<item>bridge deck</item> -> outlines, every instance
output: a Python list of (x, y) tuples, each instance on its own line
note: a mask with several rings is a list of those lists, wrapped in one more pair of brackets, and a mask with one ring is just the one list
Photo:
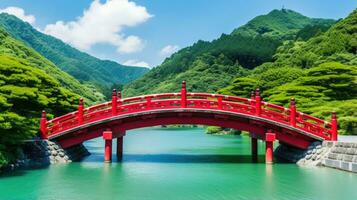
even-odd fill
[[(266, 128), (272, 128), (276, 127), (287, 130), (291, 133), (303, 135), (316, 140), (337, 140), (337, 122), (335, 113), (333, 113), (331, 123), (297, 111), (295, 105), (294, 99), (292, 99), (289, 108), (261, 101), (259, 90), (250, 98), (246, 98), (216, 94), (200, 93), (190, 93), (186, 92), (185, 82), (180, 93), (166, 93), (140, 96), (123, 99), (114, 91), (112, 97), (112, 101), (93, 106), (85, 109), (81, 98), (77, 111), (47, 121), (45, 112), (41, 119), (41, 135), (43, 138), (54, 139), (102, 124), (110, 123), (126, 119), (133, 118), (139, 123), (141, 120), (145, 121), (147, 117), (151, 115), (162, 116), (166, 113), (200, 113), (200, 119), (194, 123), (208, 124), (203, 121), (208, 119), (203, 117), (222, 117), (221, 121), (227, 120), (227, 118), (238, 118), (253, 121), (259, 126)], [(178, 120), (177, 123), (190, 122), (189, 120), (183, 121)], [(175, 123), (175, 117), (170, 116), (173, 120), (169, 123)]]

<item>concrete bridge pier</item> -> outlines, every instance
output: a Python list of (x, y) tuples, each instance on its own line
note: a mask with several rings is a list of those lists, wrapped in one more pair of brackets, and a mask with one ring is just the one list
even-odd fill
[(104, 158), (104, 162), (108, 163), (112, 162), (112, 142), (113, 136), (112, 131), (108, 130), (103, 132), (103, 138), (105, 141)]
[(266, 164), (273, 164), (273, 144), (276, 138), (276, 137), (275, 133), (273, 133), (270, 131), (268, 131), (265, 136), (266, 148), (265, 160)]

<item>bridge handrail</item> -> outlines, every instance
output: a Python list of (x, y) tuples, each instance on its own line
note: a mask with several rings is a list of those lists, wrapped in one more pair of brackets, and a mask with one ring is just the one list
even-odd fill
[(259, 91), (250, 98), (246, 98), (219, 94), (201, 93), (186, 92), (184, 87), (180, 93), (168, 93), (152, 94), (126, 98), (122, 99), (114, 96), (112, 101), (106, 102), (86, 108), (83, 105), (83, 100), (81, 100), (78, 110), (53, 119), (47, 122), (45, 118), (41, 118), (41, 131), (43, 136), (53, 135), (68, 129), (90, 122), (116, 115), (120, 115), (128, 113), (155, 109), (176, 108), (184, 107), (185, 108), (193, 108), (212, 109), (242, 113), (253, 115), (271, 120), (291, 126), (311, 133), (326, 139), (331, 139), (337, 132), (337, 125), (336, 118), (332, 118), (332, 122), (327, 122), (321, 119), (296, 111), (294, 99), (290, 102), (290, 108), (261, 101)]

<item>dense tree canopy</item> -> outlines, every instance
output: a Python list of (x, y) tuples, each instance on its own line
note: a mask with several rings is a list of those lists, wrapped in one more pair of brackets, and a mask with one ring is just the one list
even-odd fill
[(87, 85), (83, 85), (77, 80), (68, 74), (59, 69), (58, 67), (34, 50), (28, 47), (21, 42), (13, 38), (10, 34), (5, 31), (0, 27), (0, 55), (6, 55), (24, 60), (25, 60), (33, 66), (44, 71), (55, 79), (60, 82), (61, 85), (69, 90), (82, 96), (86, 98), (87, 102), (91, 103), (95, 102), (99, 102), (104, 100), (104, 96), (94, 88)]
[[(183, 80), (188, 80), (188, 85), (192, 91), (204, 91), (209, 92), (214, 91), (219, 88), (227, 86), (232, 80), (234, 76), (241, 76), (246, 74), (242, 68), (251, 69), (264, 63), (272, 60), (277, 48), (287, 39), (293, 39), (297, 37), (298, 32), (306, 26), (320, 26), (329, 27), (335, 21), (322, 19), (312, 19), (290, 10), (282, 9), (284, 10), (274, 10), (266, 15), (259, 16), (250, 21), (245, 25), (235, 30), (230, 34), (224, 34), (219, 38), (210, 42), (200, 41), (189, 47), (182, 49), (165, 60), (161, 65), (156, 67), (142, 77), (124, 87), (124, 95), (129, 96), (157, 92), (168, 92), (179, 88), (179, 83)], [(224, 59), (224, 62), (220, 62), (219, 59)]]
[(0, 166), (15, 157), (16, 149), (23, 139), (29, 139), (35, 136), (38, 132), (39, 118), (42, 110), (46, 108), (50, 117), (54, 115), (60, 115), (74, 110), (78, 101), (79, 96), (62, 87), (58, 81), (41, 70), (35, 67), (26, 60), (1, 54), (0, 59), (0, 111)]
[(221, 93), (247, 96), (249, 92), (259, 87), (263, 92), (264, 99), (270, 102), (287, 105), (290, 98), (295, 96), (299, 110), (322, 118), (329, 119), (332, 110), (336, 110), (339, 116), (341, 134), (357, 134), (357, 109), (356, 105), (357, 101), (357, 58), (356, 54), (357, 44), (357, 25), (357, 9), (346, 18), (340, 21), (334, 25), (324, 33), (315, 34), (315, 36), (306, 41), (300, 40), (292, 40), (284, 42), (278, 49), (274, 57), (275, 61), (265, 63), (247, 72), (248, 76), (240, 76), (235, 79), (230, 86), (220, 90)]

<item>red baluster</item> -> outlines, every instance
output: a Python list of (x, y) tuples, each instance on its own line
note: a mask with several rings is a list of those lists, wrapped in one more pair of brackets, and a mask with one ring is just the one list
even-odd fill
[(77, 117), (79, 125), (83, 124), (83, 122), (84, 109), (83, 100), (84, 102), (83, 98), (80, 98), (79, 100), (78, 111), (78, 115)]
[(40, 135), (42, 139), (47, 139), (47, 119), (45, 110), (43, 110), (41, 114), (40, 125), (40, 130), (41, 134)]
[(181, 96), (181, 105), (184, 109), (185, 108), (187, 107), (187, 95), (186, 86), (186, 82), (184, 81), (182, 81)]
[(255, 98), (255, 92), (253, 91), (251, 91), (251, 96), (250, 100), (251, 112), (254, 112), (255, 106), (255, 102), (254, 104)]
[(337, 141), (338, 133), (338, 126), (336, 112), (334, 111), (332, 112), (331, 121), (331, 141)]
[(146, 104), (146, 109), (150, 109), (151, 107), (151, 97), (146, 97), (147, 103), (146, 101), (147, 106)]
[(223, 108), (223, 104), (222, 97), (218, 97), (217, 99), (218, 103), (218, 108), (222, 110)]
[(296, 127), (296, 110), (295, 99), (293, 98), (291, 98), (290, 103), (290, 125), (294, 127)]
[(116, 95), (118, 95), (116, 89), (113, 89), (112, 94), (112, 114), (114, 117), (117, 113), (117, 100), (118, 96)]
[(260, 116), (259, 115), (261, 114), (261, 99), (260, 92), (259, 88), (257, 88), (255, 94), (255, 105), (256, 115)]

